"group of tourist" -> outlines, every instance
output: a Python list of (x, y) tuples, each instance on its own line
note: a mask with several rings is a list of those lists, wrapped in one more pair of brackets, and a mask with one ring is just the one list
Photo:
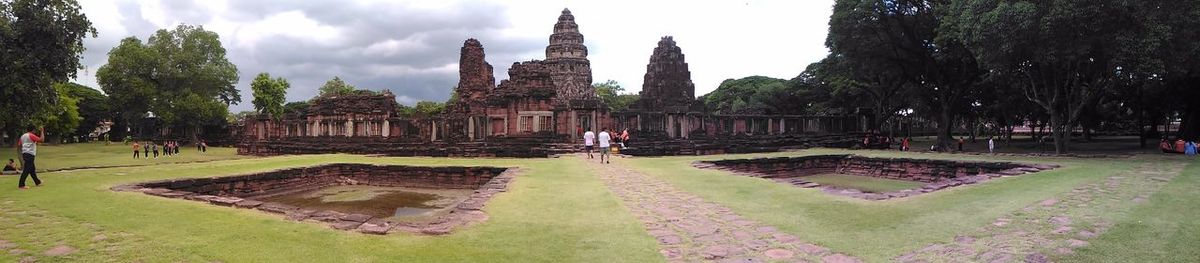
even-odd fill
[[(901, 140), (900, 151), (909, 151), (912, 149), (910, 147), (911, 139), (910, 137), (906, 137)], [(987, 141), (987, 145), (988, 153), (995, 153), (995, 142), (994, 137), (989, 137)], [(962, 153), (964, 150), (965, 139), (962, 136), (957, 139), (957, 150)], [(883, 147), (886, 149), (890, 149), (890, 141), (887, 137), (882, 140), (885, 142)], [(868, 137), (864, 139), (864, 145), (870, 146), (871, 138), (869, 135)], [(936, 144), (930, 146), (930, 151), (936, 151)]]
[(603, 128), (598, 135), (589, 130), (583, 133), (584, 147), (589, 159), (595, 158), (592, 152), (597, 144), (601, 163), (610, 163), (611, 159), (609, 153), (613, 151), (612, 146), (612, 141), (617, 141), (622, 149), (625, 148), (625, 144), (629, 138), (629, 134), (627, 129), (625, 129), (618, 135), (614, 136), (608, 132), (608, 128)]
[[(156, 159), (160, 156), (159, 144), (153, 141), (145, 141), (141, 143), (134, 141), (132, 146), (133, 148), (133, 156), (135, 159), (142, 158), (152, 158)], [(162, 143), (162, 153), (164, 157), (179, 155), (180, 153), (179, 143), (176, 141), (166, 141)]]
[(1181, 139), (1176, 139), (1173, 144), (1169, 139), (1163, 138), (1160, 142), (1159, 146), (1161, 150), (1165, 153), (1182, 153), (1188, 155), (1197, 155), (1200, 145), (1194, 141), (1185, 141)]

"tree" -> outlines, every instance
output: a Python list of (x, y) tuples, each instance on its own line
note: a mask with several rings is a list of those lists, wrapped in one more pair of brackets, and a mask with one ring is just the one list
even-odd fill
[(351, 94), (357, 90), (357, 88), (345, 82), (337, 76), (322, 85), (319, 89), (319, 96), (331, 96)]
[(751, 76), (739, 79), (728, 79), (722, 82), (717, 89), (703, 96), (705, 105), (716, 113), (725, 114), (783, 114), (794, 113), (785, 108), (796, 100), (787, 80), (760, 76)]
[(914, 100), (914, 108), (937, 122), (937, 148), (948, 149), (956, 116), (970, 104), (965, 95), (974, 88), (982, 73), (975, 62), (974, 55), (956, 38), (950, 36), (942, 26), (948, 6), (952, 1), (908, 0), (885, 1), (872, 0), (839, 0), (835, 3), (826, 44), (834, 55), (843, 57), (852, 65), (876, 72), (860, 75), (871, 76), (883, 73), (887, 76), (897, 76), (912, 88), (908, 93)]
[(95, 89), (75, 83), (65, 83), (61, 84), (67, 95), (77, 100), (78, 110), (79, 115), (82, 119), (79, 123), (78, 127), (71, 133), (79, 136), (87, 135), (96, 129), (100, 122), (111, 120), (113, 116), (110, 103), (107, 96)]
[(36, 124), (45, 124), (48, 118), (64, 107), (58, 104), (63, 100), (53, 87), (54, 83), (63, 82), (76, 76), (76, 71), (82, 67), (80, 60), (84, 50), (83, 39), (89, 36), (96, 37), (96, 32), (88, 18), (81, 12), (78, 3), (73, 0), (0, 0), (0, 84), (0, 127), (5, 127), (7, 133), (16, 134), (21, 127)]
[(126, 38), (109, 53), (109, 62), (97, 71), (98, 82), (121, 112), (122, 117), (129, 121), (144, 117), (147, 112), (152, 112), (168, 126), (183, 128), (194, 140), (203, 125), (223, 122), (229, 105), (240, 102), (241, 98), (235, 86), (238, 76), (237, 68), (225, 58), (226, 51), (221, 45), (218, 35), (199, 26), (180, 25), (172, 30), (160, 29), (144, 43), (134, 37)]
[[(878, 57), (870, 57), (865, 59), (849, 60), (837, 54), (832, 54), (819, 62), (817, 67), (812, 68), (821, 83), (828, 86), (830, 94), (830, 100), (846, 107), (865, 107), (870, 109), (873, 116), (871, 130), (883, 131), (883, 125), (889, 121), (900, 110), (911, 106), (905, 98), (908, 85), (901, 72), (887, 63), (880, 61), (873, 61)], [(846, 108), (846, 113), (851, 109)]]
[(286, 100), (286, 93), (290, 85), (287, 80), (281, 77), (272, 79), (270, 75), (264, 72), (257, 75), (251, 84), (251, 88), (253, 93), (254, 98), (252, 102), (257, 112), (261, 114), (266, 114), (274, 118), (279, 118), (284, 112), (284, 104)]
[(61, 83), (57, 83), (53, 85), (58, 97), (58, 101), (52, 106), (50, 111), (45, 112), (44, 121), (46, 129), (51, 137), (62, 139), (72, 135), (82, 119), (79, 113), (78, 103), (79, 99), (70, 96), (68, 89), (69, 84)]
[(1009, 75), (1013, 79), (1020, 81), (1024, 96), (1048, 113), (1056, 153), (1067, 153), (1069, 139), (1081, 116), (1090, 107), (1096, 104), (1122, 70), (1132, 68), (1138, 64), (1133, 55), (1149, 44), (1137, 35), (1140, 25), (1134, 11), (1141, 4), (1122, 0), (1062, 0), (1040, 1), (1018, 0), (965, 0), (956, 2), (942, 29), (968, 45), (974, 52), (978, 61), (993, 74)]
[(593, 86), (595, 89), (597, 95), (607, 106), (610, 111), (620, 111), (627, 110), (640, 96), (633, 93), (625, 93), (625, 89), (620, 84), (614, 80), (608, 80), (601, 83), (594, 83)]

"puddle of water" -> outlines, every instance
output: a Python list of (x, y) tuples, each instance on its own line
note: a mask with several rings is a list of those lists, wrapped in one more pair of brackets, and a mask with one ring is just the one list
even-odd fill
[(407, 218), (432, 216), (458, 203), (471, 194), (474, 190), (464, 189), (428, 189), (354, 185), (350, 186), (334, 186), (265, 197), (258, 197), (253, 199), (264, 201), (281, 203), (319, 211), (330, 210), (345, 213), (354, 213), (370, 215), (376, 218), (394, 219), (398, 220)]

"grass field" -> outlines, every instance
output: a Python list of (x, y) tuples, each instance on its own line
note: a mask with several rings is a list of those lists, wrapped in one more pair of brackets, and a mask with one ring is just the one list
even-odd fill
[(880, 193), (919, 188), (923, 184), (918, 182), (873, 177), (837, 174), (819, 174), (802, 177), (806, 180), (824, 185), (846, 188), (857, 189), (865, 192)]
[[(1131, 159), (1017, 158), (1002, 158), (982, 156), (919, 154), (919, 158), (998, 160), (1061, 164), (1063, 168), (1024, 176), (1003, 178), (964, 188), (954, 188), (897, 200), (871, 201), (831, 195), (812, 189), (803, 189), (758, 178), (728, 175), (721, 171), (700, 169), (689, 166), (692, 161), (740, 158), (748, 156), (710, 156), (631, 159), (630, 164), (643, 172), (663, 179), (685, 190), (734, 209), (738, 213), (778, 227), (801, 238), (838, 251), (847, 251), (873, 262), (886, 261), (908, 251), (919, 249), (928, 244), (952, 240), (956, 235), (988, 224), (995, 218), (1060, 193), (1069, 191), (1077, 185), (1098, 181), (1111, 175), (1130, 170), (1133, 165), (1144, 162), (1178, 162), (1178, 158), (1142, 157)], [(773, 153), (766, 156), (782, 156), (845, 153), (841, 150), (822, 149), (793, 153)], [(913, 157), (908, 153), (877, 151), (855, 151), (854, 154), (881, 157)], [(1200, 229), (1178, 228), (1186, 235), (1200, 235)], [(1122, 240), (1116, 243), (1137, 246), (1135, 240)], [(1200, 182), (1191, 181), (1193, 190)], [(1196, 209), (1184, 213), (1196, 215)], [(1113, 214), (1103, 214), (1108, 217), (1119, 217)], [(1173, 209), (1184, 204), (1172, 204)]]
[[(584, 164), (577, 158), (527, 159), (385, 158), (348, 155), (307, 155), (248, 159), (233, 155), (233, 149), (211, 149), (205, 156), (186, 151), (179, 159), (133, 160), (122, 146), (83, 145), (41, 146), (38, 164), (43, 169), (96, 166), (143, 165), (41, 173), (46, 186), (25, 190), (16, 190), (16, 176), (0, 176), (0, 235), (0, 246), (10, 253), (0, 253), (0, 262), (14, 262), (28, 256), (44, 262), (431, 262), (662, 262), (657, 242)], [(953, 240), (955, 235), (989, 224), (993, 219), (1082, 184), (1100, 181), (1111, 175), (1130, 172), (1135, 165), (1151, 162), (1191, 162), (1178, 157), (1140, 156), (1128, 159), (1009, 158), (921, 154), (921, 158), (997, 160), (1062, 164), (1063, 168), (1020, 177), (1002, 178), (967, 187), (960, 187), (898, 200), (871, 201), (835, 196), (757, 178), (730, 175), (722, 171), (691, 168), (691, 161), (749, 157), (847, 153), (841, 150), (818, 149), (799, 152), (747, 155), (650, 158), (616, 158), (613, 165), (625, 165), (731, 209), (744, 216), (811, 242), (873, 262), (882, 262), (928, 244)], [(333, 162), (421, 165), (481, 165), (521, 167), (522, 172), (506, 192), (495, 197), (486, 208), (490, 220), (443, 236), (392, 235), (374, 236), (333, 230), (322, 224), (293, 222), (266, 213), (108, 190), (113, 185), (159, 179), (231, 175)], [(1107, 262), (1197, 262), (1200, 227), (1195, 219), (1200, 215), (1200, 166), (1190, 165), (1181, 176), (1132, 212), (1100, 215), (1116, 219), (1114, 228), (1074, 255), (1054, 256), (1055, 261)], [(79, 250), (66, 256), (47, 256), (42, 253), (61, 244)], [(854, 151), (854, 154), (884, 157), (900, 156), (896, 152)]]
[[(71, 144), (63, 146), (39, 146), (37, 166), (39, 171), (57, 170), (66, 168), (134, 166), (220, 160), (239, 159), (245, 157), (235, 155), (236, 148), (209, 147), (206, 152), (200, 153), (193, 147), (180, 147), (180, 155), (166, 157), (161, 155), (157, 158), (145, 158), (137, 159), (133, 158), (132, 146), (119, 143), (114, 143), (107, 145), (98, 142), (88, 143)], [(0, 157), (6, 164), (8, 159), (18, 159), (16, 150), (10, 147), (0, 151)]]

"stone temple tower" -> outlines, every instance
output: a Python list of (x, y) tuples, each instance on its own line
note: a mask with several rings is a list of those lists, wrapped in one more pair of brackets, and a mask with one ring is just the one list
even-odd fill
[(592, 74), (590, 66), (590, 62), (587, 58), (588, 51), (585, 45), (583, 36), (578, 29), (578, 25), (574, 22), (574, 17), (568, 9), (564, 9), (559, 17), (552, 34), (549, 39), (549, 44), (546, 49), (546, 64), (550, 66), (552, 74), (552, 79), (556, 88), (556, 96), (555, 103), (566, 104), (571, 100), (590, 99), (597, 98), (592, 84)]
[(459, 69), (460, 77), (459, 82), (454, 91), (458, 96), (458, 103), (455, 105), (449, 105), (451, 112), (455, 112), (471, 114), (485, 114), (485, 97), (495, 88), (495, 80), (493, 74), (493, 68), (485, 59), (484, 49), (482, 45), (478, 40), (472, 38), (465, 41), (460, 53), (460, 58)]
[(674, 112), (688, 111), (695, 97), (695, 87), (690, 77), (690, 73), (684, 55), (671, 36), (664, 36), (658, 43), (651, 56), (644, 79), (643, 86), (637, 106), (643, 109), (654, 110), (664, 110)]

